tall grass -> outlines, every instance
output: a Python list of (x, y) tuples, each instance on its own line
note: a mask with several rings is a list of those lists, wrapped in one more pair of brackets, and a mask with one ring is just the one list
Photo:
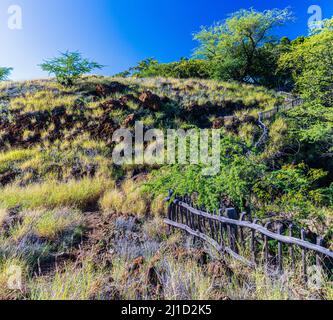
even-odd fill
[(142, 184), (136, 183), (129, 179), (126, 179), (122, 184), (120, 188), (116, 188), (107, 192), (103, 196), (100, 201), (100, 205), (106, 215), (112, 213), (134, 214), (140, 217), (144, 217), (148, 212), (148, 201), (143, 192), (142, 191)]
[(57, 272), (53, 275), (36, 279), (29, 284), (30, 294), (30, 299), (33, 300), (80, 300), (103, 299), (102, 286), (105, 280), (105, 276), (102, 271), (96, 270), (90, 262), (83, 262), (83, 267), (78, 267), (74, 264), (69, 265), (61, 272)]
[(79, 181), (73, 180), (63, 183), (52, 181), (45, 182), (40, 184), (29, 185), (28, 187), (21, 187), (14, 185), (8, 186), (2, 189), (0, 195), (0, 206), (3, 208), (12, 208), (18, 206), (22, 207), (24, 209), (36, 209), (43, 208), (52, 209), (62, 207), (72, 207), (85, 210), (92, 206), (96, 205), (99, 199), (108, 187), (109, 188), (113, 186), (114, 182), (100, 179), (92, 179), (86, 178)]

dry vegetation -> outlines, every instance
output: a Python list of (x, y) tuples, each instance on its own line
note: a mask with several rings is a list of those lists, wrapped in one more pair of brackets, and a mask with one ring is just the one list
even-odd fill
[[(254, 121), (258, 111), (269, 109), (283, 100), (280, 96), (263, 88), (211, 81), (160, 79), (133, 79), (89, 77), (81, 80), (73, 88), (65, 89), (52, 81), (45, 80), (16, 83), (4, 83), (0, 85), (0, 278), (0, 299), (235, 299), (280, 299), (315, 298), (332, 299), (333, 294), (331, 286), (315, 292), (307, 289), (298, 278), (287, 274), (271, 279), (261, 270), (248, 270), (232, 261), (218, 261), (214, 252), (198, 243), (193, 248), (186, 237), (178, 233), (170, 234), (162, 219), (165, 212), (164, 191), (152, 196), (143, 186), (150, 177), (151, 167), (114, 166), (111, 159), (112, 146), (111, 137), (115, 129), (122, 127), (132, 128), (135, 121), (142, 121), (147, 128), (212, 127), (220, 117), (234, 113), (244, 122), (231, 124), (228, 129), (232, 135), (238, 135), (251, 145), (259, 133)], [(21, 267), (23, 283), (20, 290), (9, 290), (7, 284), (11, 266)], [(279, 148), (287, 124), (278, 119), (271, 127), (276, 133), (274, 143), (266, 156), (274, 154)], [(149, 100), (143, 96), (147, 89), (152, 93)]]

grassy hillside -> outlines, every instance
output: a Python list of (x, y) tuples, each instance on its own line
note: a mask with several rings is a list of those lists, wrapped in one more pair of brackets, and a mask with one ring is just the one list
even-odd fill
[[(328, 286), (319, 292), (304, 289), (295, 275), (287, 285), (283, 279), (269, 280), (261, 270), (251, 272), (233, 261), (226, 260), (223, 265), (215, 262), (213, 251), (208, 256), (203, 247), (189, 245), (185, 236), (177, 233), (170, 236), (162, 220), (165, 210), (163, 199), (170, 187), (180, 194), (199, 192), (198, 204), (214, 209), (222, 205), (235, 207), (240, 210), (251, 210), (254, 215), (290, 219), (324, 236), (328, 246), (332, 246), (333, 191), (330, 162), (322, 160), (319, 152), (311, 143), (298, 138), (299, 131), (294, 121), (305, 106), (280, 115), (266, 124), (270, 129), (270, 138), (267, 144), (258, 150), (253, 146), (262, 133), (257, 124), (258, 112), (270, 109), (284, 102), (285, 97), (273, 91), (249, 85), (200, 80), (113, 78), (92, 76), (83, 78), (74, 87), (64, 88), (52, 80), (40, 80), (16, 83), (1, 83), (0, 91), (0, 298), (53, 299), (208, 299), (274, 298), (279, 299), (316, 297), (333, 298), (332, 288)], [(112, 162), (112, 135), (117, 128), (134, 129), (135, 121), (142, 121), (146, 129), (191, 128), (215, 128), (221, 130), (222, 136), (221, 174), (213, 177), (202, 177), (199, 166), (186, 165), (142, 166), (129, 165), (117, 166)], [(22, 267), (24, 280), (22, 290), (9, 290), (5, 284), (8, 279), (7, 268), (11, 265)], [(232, 122), (224, 122), (223, 116), (236, 115)]]

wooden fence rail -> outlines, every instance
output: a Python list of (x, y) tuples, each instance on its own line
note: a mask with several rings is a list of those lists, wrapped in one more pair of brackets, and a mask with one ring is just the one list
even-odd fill
[(288, 102), (280, 106), (278, 106), (270, 110), (263, 112), (259, 113), (259, 118), (261, 118), (261, 120), (267, 120), (271, 118), (277, 114), (277, 113), (287, 111), (299, 106), (303, 103), (303, 100), (300, 98), (298, 97), (293, 99), (287, 100)]
[[(275, 107), (269, 110), (261, 112), (259, 112), (258, 117), (260, 121), (268, 120), (275, 116), (277, 113), (287, 111), (299, 106), (303, 103), (302, 99), (298, 97), (292, 97), (294, 98), (289, 97), (291, 98), (286, 99), (286, 103), (282, 105), (278, 106)], [(237, 116), (225, 116), (224, 118), (224, 122), (232, 122), (238, 120)]]
[[(189, 234), (204, 241), (212, 246), (220, 253), (226, 253), (250, 267), (254, 267), (261, 263), (263, 263), (267, 270), (282, 272), (284, 268), (284, 261), (286, 257), (291, 264), (291, 268), (295, 270), (296, 262), (297, 257), (302, 263), (302, 273), (306, 279), (308, 267), (314, 265), (332, 275), (333, 256), (333, 252), (324, 247), (324, 242), (322, 237), (317, 236), (297, 227), (289, 221), (268, 221), (262, 222), (257, 219), (253, 221), (249, 215), (245, 213), (239, 214), (232, 208), (212, 213), (207, 212), (193, 205), (189, 196), (177, 197), (171, 202), (172, 192), (166, 200), (169, 201), (167, 218), (165, 221), (170, 227), (180, 229), (185, 231)], [(250, 256), (250, 259), (244, 256)]]

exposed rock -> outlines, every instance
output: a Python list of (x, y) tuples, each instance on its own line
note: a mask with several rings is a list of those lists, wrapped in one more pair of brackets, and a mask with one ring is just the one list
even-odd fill
[(133, 262), (128, 269), (129, 272), (132, 273), (140, 269), (140, 268), (144, 263), (144, 257), (140, 256), (141, 257), (136, 258)]
[(124, 127), (128, 127), (130, 125), (134, 123), (135, 115), (136, 114), (130, 114), (125, 120), (123, 124)]
[(160, 110), (161, 108), (161, 101), (160, 97), (147, 90), (148, 91), (144, 91), (139, 97), (139, 101), (140, 100), (143, 107), (155, 112)]
[(119, 99), (120, 103), (124, 105), (124, 106), (127, 105), (128, 102), (132, 102), (138, 104), (140, 103), (140, 100), (131, 94), (129, 94), (124, 96)]
[(104, 98), (110, 95), (111, 94), (118, 92), (121, 93), (125, 91), (128, 87), (125, 85), (118, 82), (112, 82), (108, 84), (100, 84), (96, 85), (96, 95), (100, 97), (104, 97)]
[(120, 103), (120, 101), (112, 99), (102, 103), (100, 106), (104, 111), (108, 111), (109, 112), (113, 110), (119, 109), (123, 109), (124, 107), (124, 105)]
[(224, 125), (224, 118), (220, 117), (221, 118), (216, 118), (213, 122), (213, 129), (219, 129), (223, 127)]
[(4, 186), (10, 183), (15, 179), (18, 174), (18, 172), (13, 170), (8, 170), (8, 171), (2, 174), (0, 174), (0, 185)]
[(20, 211), (20, 207), (16, 207), (11, 209), (10, 209), (7, 216), (4, 220), (2, 224), (3, 225), (0, 225), (1, 228), (0, 231), (6, 233), (10, 230), (17, 224), (22, 222), (22, 217), (19, 213)]

